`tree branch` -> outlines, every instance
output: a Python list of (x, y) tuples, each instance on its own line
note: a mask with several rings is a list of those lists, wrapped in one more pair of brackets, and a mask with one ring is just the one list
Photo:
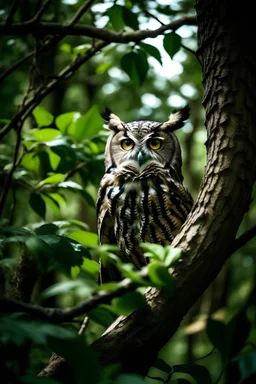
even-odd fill
[[(46, 308), (38, 305), (28, 304), (20, 301), (9, 299), (4, 298), (0, 298), (0, 311), (3, 313), (24, 312), (31, 316), (34, 319), (38, 319), (55, 323), (68, 322), (72, 321), (76, 317), (82, 315), (90, 311), (96, 307), (101, 304), (107, 304), (114, 298), (122, 296), (123, 294), (134, 290), (138, 285), (138, 284), (127, 278), (117, 284), (117, 288), (111, 291), (100, 291), (96, 293), (89, 298), (81, 302), (81, 303), (74, 307), (62, 309), (56, 308)], [(145, 273), (140, 271), (139, 276), (145, 278)]]
[[(32, 58), (36, 51), (32, 51), (19, 60), (5, 71), (4, 73), (0, 75), (0, 83), (8, 76), (14, 71), (22, 65), (31, 58)], [(46, 52), (48, 50), (52, 48), (60, 42), (65, 36), (55, 36), (51, 38), (48, 41), (38, 48), (37, 52), (37, 56), (39, 56), (42, 52)], [(68, 25), (74, 25), (81, 17), (90, 7), (95, 0), (89, 0), (89, 1), (81, 6), (77, 11), (73, 17), (69, 22)]]
[(13, 20), (14, 15), (19, 6), (20, 0), (14, 0), (11, 6), (10, 12), (9, 13), (6, 19), (5, 24), (7, 25), (11, 25)]
[(0, 35), (24, 35), (29, 34), (41, 36), (48, 35), (68, 35), (85, 36), (102, 40), (109, 43), (114, 42), (119, 43), (138, 42), (147, 38), (152, 38), (162, 34), (166, 31), (170, 30), (174, 31), (184, 25), (196, 25), (196, 21), (195, 17), (189, 16), (185, 16), (168, 24), (160, 26), (160, 27), (154, 30), (140, 30), (132, 32), (117, 32), (95, 27), (90, 25), (80, 24), (69, 24), (67, 25), (59, 23), (49, 22), (41, 22), (37, 23), (32, 20), (26, 22), (7, 25), (4, 23), (0, 23)]
[(69, 25), (71, 26), (75, 24), (83, 15), (85, 13), (89, 10), (91, 5), (96, 1), (94, 0), (89, 0), (89, 1), (81, 6), (77, 11), (73, 17), (68, 24)]
[(51, 2), (51, 0), (45, 0), (44, 2), (35, 15), (31, 20), (31, 22), (35, 23), (39, 21), (45, 11), (50, 4)]

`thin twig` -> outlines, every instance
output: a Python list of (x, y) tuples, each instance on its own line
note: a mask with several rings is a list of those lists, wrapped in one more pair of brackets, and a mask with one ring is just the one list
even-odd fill
[(88, 326), (90, 318), (89, 320), (89, 317), (85, 317), (81, 326), (79, 330), (78, 335), (80, 335), (84, 334)]
[(181, 43), (181, 47), (185, 50), (191, 53), (195, 56), (197, 57), (197, 55), (195, 51), (186, 46), (182, 44)]
[(33, 56), (34, 52), (34, 51), (30, 53), (29, 53), (19, 60), (16, 63), (11, 66), (4, 72), (0, 75), (0, 83), (8, 76), (18, 68), (21, 66)]
[(77, 11), (73, 17), (68, 24), (70, 26), (75, 24), (83, 15), (88, 9), (89, 11), (90, 6), (96, 1), (94, 0), (89, 0), (89, 1), (81, 6)]
[(81, 162), (77, 164), (76, 163), (75, 167), (74, 167), (66, 173), (64, 180), (65, 181), (69, 179), (71, 177), (82, 168), (86, 166), (86, 162)]
[(31, 20), (31, 22), (38, 22), (41, 18), (43, 14), (49, 5), (50, 5), (51, 1), (52, 0), (45, 0), (41, 7), (40, 8)]
[(148, 16), (156, 20), (160, 25), (164, 25), (164, 23), (156, 16), (149, 12), (149, 11), (144, 9), (143, 12)]
[(11, 6), (10, 12), (9, 13), (6, 19), (5, 24), (8, 25), (12, 24), (13, 18), (15, 13), (19, 6), (20, 0), (14, 0)]
[(242, 247), (254, 237), (256, 236), (256, 224), (252, 226), (247, 230), (239, 237), (236, 239), (231, 249), (231, 254), (232, 254), (236, 251)]

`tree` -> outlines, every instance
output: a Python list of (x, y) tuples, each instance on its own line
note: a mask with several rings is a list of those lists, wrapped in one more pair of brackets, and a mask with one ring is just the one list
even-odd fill
[[(126, 271), (129, 279), (114, 287), (114, 291), (103, 292), (79, 304), (73, 310), (66, 309), (53, 311), (7, 298), (2, 300), (4, 312), (23, 311), (35, 318), (56, 322), (69, 321), (102, 303), (109, 303), (112, 298), (131, 291), (139, 285), (155, 286), (146, 292), (147, 305), (126, 316), (117, 318), (105, 333), (92, 344), (102, 365), (121, 362), (123, 372), (133, 372), (145, 375), (156, 360), (158, 352), (176, 331), (182, 319), (192, 305), (214, 279), (227, 259), (256, 233), (254, 227), (236, 240), (236, 235), (244, 215), (249, 207), (256, 170), (255, 145), (256, 141), (253, 102), (256, 98), (255, 91), (255, 53), (253, 43), (255, 35), (251, 13), (242, 9), (237, 2), (212, 0), (206, 1), (198, 0), (196, 4), (198, 31), (198, 56), (202, 69), (207, 135), (207, 161), (204, 175), (195, 205), (180, 233), (174, 240), (173, 247), (181, 249), (182, 253), (174, 265), (170, 262), (171, 272), (175, 287), (175, 294), (169, 297), (172, 278), (167, 276), (159, 258), (155, 274), (144, 270), (139, 275)], [(50, 126), (54, 123), (61, 132), (73, 133), (76, 139), (93, 139), (88, 127), (96, 123), (95, 134), (100, 124), (96, 119), (97, 112), (93, 108), (82, 117), (75, 130), (69, 127), (75, 122), (72, 114), (67, 127), (67, 120), (55, 120), (41, 108), (34, 109), (61, 81), (72, 75), (86, 62), (112, 43), (135, 43), (135, 48), (121, 57), (121, 67), (136, 84), (140, 85), (144, 82), (148, 68), (147, 54), (159, 59), (159, 53), (155, 47), (141, 44), (146, 37), (154, 37), (171, 30), (164, 36), (164, 46), (171, 57), (179, 50), (181, 42), (175, 31), (184, 24), (195, 25), (195, 17), (185, 16), (153, 30), (137, 31), (139, 25), (133, 8), (146, 11), (147, 2), (136, 2), (123, 6), (115, 4), (107, 10), (109, 24), (103, 29), (93, 26), (92, 19), (87, 12), (93, 1), (82, 4), (68, 25), (57, 22), (39, 21), (51, 2), (46, 0), (29, 21), (12, 22), (19, 3), (15, 0), (5, 22), (0, 25), (3, 34), (33, 34), (35, 38), (34, 52), (7, 69), (4, 75), (9, 74), (23, 62), (42, 53), (59, 43), (64, 36), (85, 36), (93, 39), (90, 47), (81, 47), (79, 55), (56, 76), (43, 83), (37, 76), (37, 66), (33, 62), (29, 89), (18, 112), (0, 131), (0, 138), (5, 137), (13, 127), (16, 134), (16, 143), (12, 164), (5, 175), (0, 207), (3, 212), (15, 179), (14, 174), (18, 170), (23, 124), (32, 113), (39, 126)], [(247, 319), (243, 310), (225, 327), (223, 323), (208, 321), (208, 333), (214, 345), (220, 352), (226, 365), (229, 382), (242, 382), (255, 373), (255, 352), (238, 355), (248, 337)], [(35, 237), (8, 229), (4, 237), (5, 243), (22, 242), (25, 252), (36, 253), (41, 262), (48, 264), (44, 259), (45, 255), (52, 257), (56, 264), (69, 270), (71, 266), (81, 265), (83, 257), (87, 257), (87, 249), (75, 242), (79, 237), (64, 239), (57, 235), (57, 229), (48, 225), (37, 228)], [(93, 151), (88, 151), (86, 160), (80, 155), (80, 163), (72, 157), (69, 144), (62, 139), (61, 145), (66, 149), (65, 155), (71, 159), (69, 164), (59, 163), (52, 178), (44, 178), (41, 191), (33, 190), (30, 196), (30, 204), (38, 214), (44, 217), (45, 205), (42, 194), (56, 202), (57, 197), (49, 195), (46, 187), (51, 183), (59, 189), (69, 187), (81, 191), (80, 187), (71, 183), (67, 180), (81, 170), (85, 163), (93, 161)], [(84, 373), (81, 365), (82, 359), (78, 359), (79, 369), (65, 347), (65, 360), (56, 356), (41, 374), (70, 383), (74, 374), (78, 382), (82, 382), (85, 374), (90, 383), (99, 379), (94, 371)], [(35, 261), (22, 256), (13, 277), (12, 297), (29, 303), (35, 280)], [(53, 337), (56, 328), (47, 328), (44, 337), (49, 336), (49, 347), (61, 355), (64, 343), (70, 338), (68, 346), (97, 364), (87, 346), (78, 339), (73, 339), (68, 334), (63, 334), (63, 340)], [(76, 259), (75, 263), (66, 262), (55, 256), (52, 245), (55, 238), (57, 244), (55, 249), (59, 255), (67, 247)], [(64, 154), (56, 142), (50, 145), (50, 150), (57, 156)], [(234, 344), (232, 338), (240, 326), (243, 331), (239, 341)], [(159, 6), (158, 12), (172, 16), (171, 9)], [(173, 371), (158, 360), (157, 366), (169, 374)], [(231, 365), (237, 361), (240, 372), (239, 379)], [(196, 382), (211, 382), (201, 373)], [(135, 30), (131, 32), (118, 32), (126, 25)], [(89, 263), (87, 272), (95, 273), (94, 264)], [(219, 333), (228, 336), (224, 342), (215, 335)], [(252, 301), (252, 293), (245, 304), (246, 309)], [(83, 14), (85, 18), (83, 24), (76, 24)], [(245, 361), (249, 361), (250, 369), (244, 369)], [(161, 251), (155, 256), (152, 248), (148, 250), (158, 259)], [(182, 366), (179, 371), (192, 374)], [(53, 164), (55, 156), (51, 155), (48, 160)], [(27, 143), (28, 152), (35, 149)], [(68, 368), (66, 361), (73, 367), (72, 373)], [(29, 283), (24, 283), (24, 270)], [(150, 277), (149, 283), (145, 283), (145, 275)], [(47, 173), (46, 164), (41, 174)], [(90, 197), (86, 194), (85, 199), (90, 203)], [(112, 250), (106, 249), (109, 258)], [(49, 135), (45, 140), (53, 140)], [(148, 17), (154, 17), (147, 11)], [(93, 180), (87, 177), (86, 182)]]

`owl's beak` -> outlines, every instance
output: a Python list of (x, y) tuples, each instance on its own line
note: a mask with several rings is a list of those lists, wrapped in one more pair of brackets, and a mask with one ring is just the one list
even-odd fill
[(142, 152), (140, 151), (138, 154), (138, 158), (137, 156), (138, 163), (140, 167), (142, 166), (145, 160), (145, 159)]

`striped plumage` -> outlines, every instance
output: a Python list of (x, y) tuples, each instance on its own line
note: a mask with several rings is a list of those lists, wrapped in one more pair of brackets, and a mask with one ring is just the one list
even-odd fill
[[(188, 215), (193, 203), (191, 195), (183, 185), (183, 177), (181, 171), (182, 162), (180, 146), (177, 138), (173, 131), (184, 125), (184, 120), (188, 118), (189, 110), (187, 106), (181, 110), (172, 114), (167, 122), (162, 123), (149, 121), (136, 121), (129, 123), (125, 123), (113, 114), (105, 115), (111, 134), (106, 145), (105, 158), (106, 172), (100, 184), (97, 207), (98, 225), (98, 230), (101, 243), (117, 244), (120, 250), (120, 256), (124, 261), (133, 263), (139, 269), (147, 263), (139, 243), (148, 242), (164, 245), (170, 244)], [(118, 278), (113, 269), (110, 265), (106, 271), (101, 265), (102, 280), (112, 280)]]

